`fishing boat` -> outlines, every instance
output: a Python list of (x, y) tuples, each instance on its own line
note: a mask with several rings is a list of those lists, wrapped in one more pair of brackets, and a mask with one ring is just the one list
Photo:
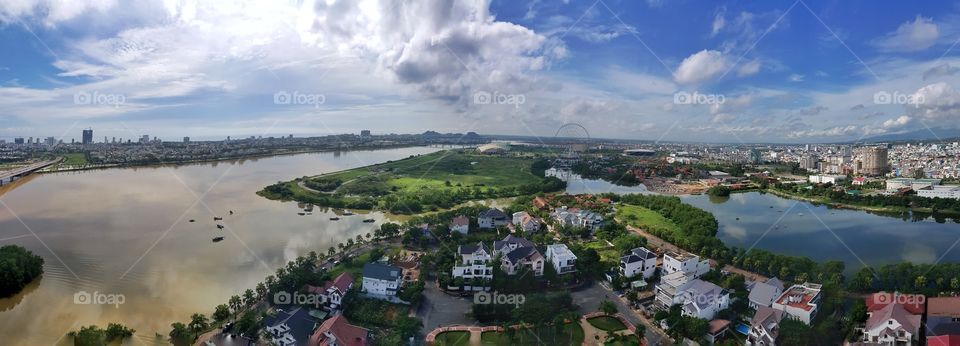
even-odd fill
[(375, 219), (364, 219), (363, 222), (366, 223), (371, 223), (375, 222)]
[(223, 228), (224, 230), (224, 226), (219, 224), (215, 226), (217, 227), (217, 228), (222, 230)]
[(337, 221), (341, 219), (338, 217), (331, 217), (330, 220), (333, 221)]
[(298, 215), (302, 216), (307, 215), (303, 212), (299, 212)]
[(214, 219), (213, 217), (214, 221), (220, 221), (224, 219), (221, 217), (214, 217)]
[(218, 242), (223, 240), (225, 238), (222, 236), (217, 236), (219, 237), (215, 237), (211, 240), (214, 242)]
[(231, 209), (229, 212), (230, 215), (233, 215), (234, 213)]
[(190, 219), (190, 220), (188, 221), (192, 223), (196, 221), (194, 219)]

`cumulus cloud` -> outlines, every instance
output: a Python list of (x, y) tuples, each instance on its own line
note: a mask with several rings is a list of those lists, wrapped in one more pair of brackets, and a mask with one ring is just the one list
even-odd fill
[(910, 123), (912, 119), (911, 117), (904, 115), (895, 119), (891, 119), (887, 120), (882, 123), (882, 128), (887, 130), (900, 128)]
[(788, 76), (788, 80), (791, 82), (800, 82), (804, 81), (805, 77), (804, 75), (800, 74), (790, 74), (792, 75)]
[(960, 119), (960, 93), (947, 83), (940, 82), (925, 86), (919, 89), (911, 96), (918, 101), (916, 104), (906, 106), (906, 108), (911, 114), (919, 116), (929, 120), (937, 120), (942, 121), (949, 120), (950, 125), (956, 126), (956, 119)]
[(876, 39), (872, 42), (879, 50), (888, 51), (907, 52), (923, 50), (930, 47), (935, 44), (940, 35), (940, 31), (937, 24), (933, 23), (932, 18), (925, 18), (918, 15), (914, 21), (901, 24), (894, 32), (889, 33), (882, 37)]
[(728, 59), (723, 53), (713, 50), (702, 50), (684, 59), (674, 73), (676, 82), (683, 84), (693, 84), (703, 82), (711, 79), (720, 75), (726, 71), (729, 65)]

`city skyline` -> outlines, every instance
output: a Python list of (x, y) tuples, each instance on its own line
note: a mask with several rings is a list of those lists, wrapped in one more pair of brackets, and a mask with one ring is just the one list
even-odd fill
[(270, 133), (304, 136), (356, 132), (355, 122), (383, 124), (381, 132), (420, 133), (425, 123), (437, 131), (549, 137), (561, 123), (589, 123), (596, 137), (671, 141), (697, 138), (705, 142), (786, 143), (842, 142), (906, 132), (933, 137), (953, 137), (958, 123), (960, 95), (952, 86), (958, 82), (955, 43), (958, 6), (944, 3), (876, 4), (863, 2), (715, 4), (665, 2), (519, 3), (489, 1), (409, 4), (401, 2), (291, 5), (253, 2), (147, 4), (142, 6), (112, 2), (74, 2), (72, 6), (29, 1), (0, 5), (4, 50), (16, 53), (0, 57), (0, 103), (5, 109), (0, 137), (52, 136), (93, 125), (108, 137), (134, 137), (143, 132), (163, 138), (219, 138)]

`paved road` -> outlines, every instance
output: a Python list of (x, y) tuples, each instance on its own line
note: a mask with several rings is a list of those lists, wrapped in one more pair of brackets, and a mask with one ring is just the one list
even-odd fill
[(461, 325), (477, 325), (476, 321), (470, 319), (467, 315), (471, 308), (473, 301), (471, 297), (461, 297), (453, 296), (443, 293), (437, 286), (435, 281), (426, 281), (423, 293), (424, 297), (417, 311), (417, 316), (423, 320), (423, 331), (430, 331), (438, 327), (444, 326)]
[(629, 321), (635, 325), (641, 325), (646, 327), (645, 336), (649, 345), (659, 345), (663, 339), (665, 344), (671, 344), (667, 335), (661, 334), (659, 328), (654, 328), (651, 322), (644, 318), (637, 312), (629, 307), (628, 303), (623, 299), (618, 297), (600, 283), (596, 282), (587, 287), (571, 292), (574, 303), (579, 306), (581, 314), (599, 311), (599, 306), (602, 301), (607, 300), (614, 302), (617, 307), (619, 312)]

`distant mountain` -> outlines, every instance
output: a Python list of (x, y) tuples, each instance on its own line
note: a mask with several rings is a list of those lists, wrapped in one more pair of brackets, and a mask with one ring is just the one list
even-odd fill
[(931, 128), (928, 131), (926, 128), (904, 132), (887, 134), (864, 138), (861, 142), (886, 142), (928, 140), (942, 140), (947, 141), (951, 139), (955, 140), (960, 137), (960, 129), (955, 129), (938, 127), (936, 128)]

